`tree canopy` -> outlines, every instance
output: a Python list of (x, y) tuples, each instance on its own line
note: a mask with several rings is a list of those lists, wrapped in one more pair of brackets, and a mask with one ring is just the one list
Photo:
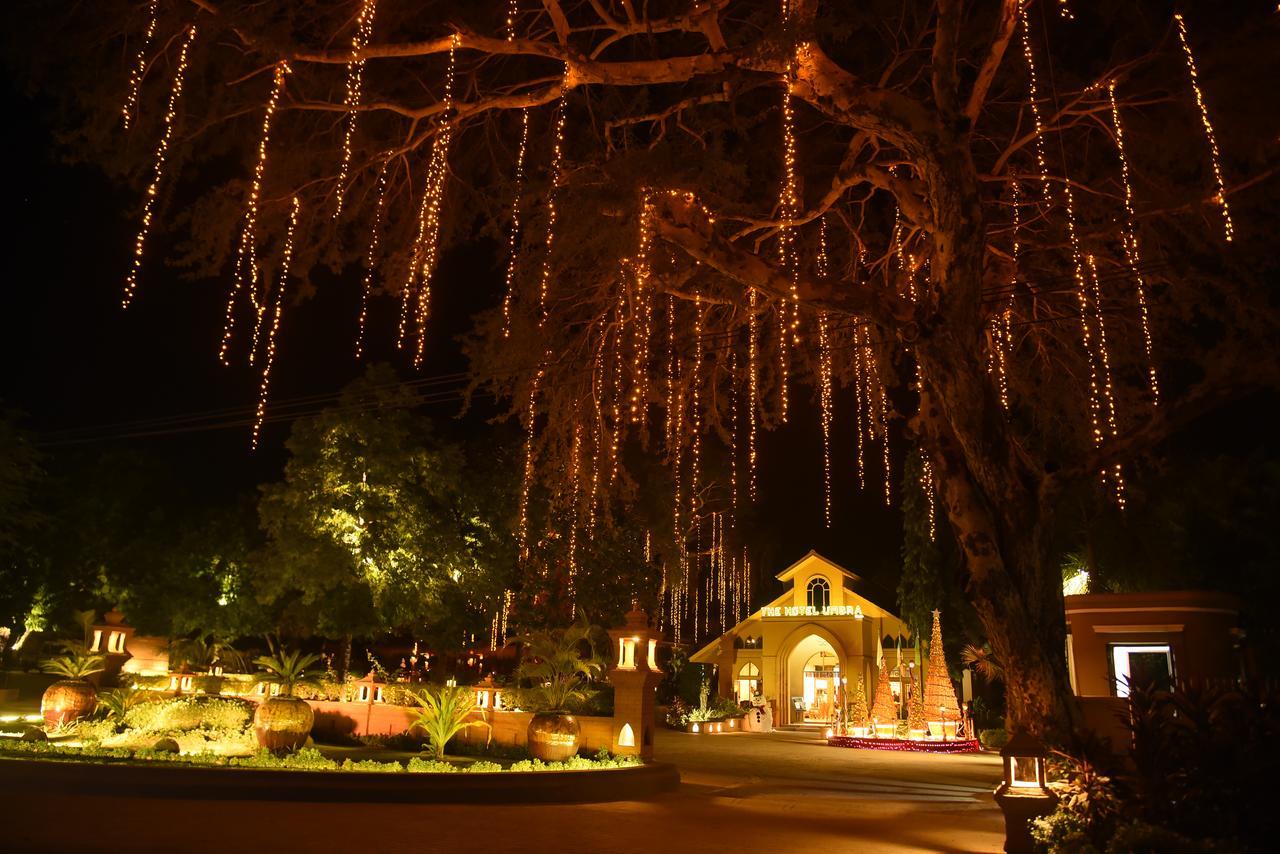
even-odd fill
[[(516, 530), (522, 552), (531, 544), (529, 494), (535, 483), (554, 484), (546, 525), (571, 533), (609, 515), (606, 496), (635, 491), (631, 452), (660, 456), (674, 474), (667, 615), (687, 619), (686, 603), (708, 584), (696, 541), (713, 505), (735, 509), (755, 499), (759, 432), (787, 421), (809, 386), (829, 436), (832, 395), (855, 398), (859, 469), (851, 474), (894, 501), (891, 443), (923, 454), (922, 479), (965, 560), (966, 590), (1006, 670), (1013, 719), (1038, 730), (1072, 724), (1053, 524), (1062, 493), (1089, 481), (1121, 504), (1141, 453), (1225, 398), (1277, 384), (1275, 361), (1249, 358), (1273, 340), (1275, 302), (1261, 284), (1275, 270), (1266, 239), (1276, 224), (1266, 182), (1275, 171), (1275, 92), (1256, 84), (1275, 76), (1275, 10), (1193, 3), (1177, 16), (1171, 6), (1029, 2), (713, 2), (488, 4), (262, 3), (176, 0), (65, 13), (59, 31), (75, 63), (54, 56), (53, 79), (93, 75), (67, 94), (79, 101), (88, 151), (145, 188), (134, 268), (122, 277), (124, 302), (146, 298), (150, 228), (172, 228), (188, 235), (174, 262), (229, 282), (223, 356), (261, 364), (266, 393), (279, 315), (326, 264), (364, 287), (359, 335), (388, 335), (418, 365), (442, 283), (435, 276), (441, 250), (482, 230), (511, 247), (507, 281), (470, 344), (478, 388), (504, 399), (528, 431)], [(353, 506), (340, 519), (312, 520), (327, 535), (305, 540), (320, 577), (340, 578), (354, 539), (374, 551)], [(715, 445), (724, 446), (730, 477), (711, 482), (701, 467)], [(438, 577), (395, 577), (432, 596)], [(375, 607), (400, 613), (390, 589)]]

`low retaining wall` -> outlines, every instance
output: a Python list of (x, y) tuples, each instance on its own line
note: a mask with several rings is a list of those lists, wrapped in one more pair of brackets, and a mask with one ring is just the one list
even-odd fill
[[(389, 704), (308, 700), (315, 713), (314, 731), (332, 735), (352, 736), (373, 735), (397, 735), (409, 732), (420, 711), (416, 708)], [(471, 714), (471, 719), (487, 721), (489, 727), (469, 727), (455, 736), (459, 740), (474, 744), (484, 744), (490, 740), (501, 745), (523, 747), (527, 745), (527, 728), (534, 713), (519, 711), (477, 711)], [(592, 753), (612, 747), (613, 717), (575, 716), (580, 726), (579, 749)]]
[(225, 800), (416, 803), (587, 803), (645, 798), (678, 787), (681, 778), (673, 765), (664, 762), (624, 768), (590, 771), (553, 771), (481, 773), (374, 773), (279, 770), (73, 762), (1, 758), (0, 763), (0, 793), (16, 790), (99, 795), (126, 793), (132, 797)]

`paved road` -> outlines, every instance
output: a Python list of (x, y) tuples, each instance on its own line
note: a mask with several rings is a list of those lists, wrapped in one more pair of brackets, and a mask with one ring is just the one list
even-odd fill
[(990, 795), (999, 774), (998, 758), (986, 755), (947, 756), (836, 749), (799, 734), (696, 736), (662, 730), (656, 746), (658, 758), (677, 763), (684, 779), (680, 790), (649, 801), (569, 806), (442, 806), (234, 802), (144, 801), (113, 793), (89, 798), (10, 794), (0, 802), (0, 849), (9, 852), (183, 852), (260, 850), (322, 852), (544, 852), (641, 854), (819, 852), (996, 852), (1003, 846), (1003, 824)]

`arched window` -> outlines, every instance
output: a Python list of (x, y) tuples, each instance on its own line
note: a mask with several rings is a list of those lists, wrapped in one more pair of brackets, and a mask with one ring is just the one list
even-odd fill
[(820, 610), (828, 608), (830, 604), (830, 584), (824, 577), (816, 576), (808, 582), (806, 593), (808, 606)]
[(735, 691), (736, 699), (741, 703), (750, 701), (755, 694), (759, 692), (761, 684), (759, 667), (755, 663), (747, 662), (740, 668), (736, 682)]

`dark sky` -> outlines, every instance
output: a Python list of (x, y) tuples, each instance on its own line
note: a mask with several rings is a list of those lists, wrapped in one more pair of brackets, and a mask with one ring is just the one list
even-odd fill
[[(137, 223), (138, 200), (132, 190), (111, 184), (93, 165), (67, 163), (56, 145), (46, 105), (26, 98), (7, 80), (5, 114), (13, 118), (4, 140), (6, 164), (19, 164), (6, 184), (5, 209), (15, 213), (9, 230), (8, 269), (1, 343), (8, 368), (0, 385), (0, 403), (23, 411), (55, 468), (81, 456), (126, 447), (158, 460), (195, 491), (231, 495), (279, 475), (289, 423), (267, 424), (259, 451), (250, 451), (250, 428), (242, 422), (256, 402), (258, 375), (246, 366), (223, 367), (217, 360), (227, 280), (191, 281), (165, 265), (163, 238), (150, 244), (138, 295), (127, 312), (118, 305)], [(792, 429), (762, 437), (762, 502), (753, 520), (753, 558), (778, 571), (813, 547), (858, 572), (884, 581), (878, 598), (890, 603), (896, 573), (900, 523), (896, 512), (885, 510), (876, 490), (863, 497), (853, 487), (852, 411), (837, 412), (836, 473), (836, 524), (826, 531), (821, 518), (822, 470), (814, 407), (802, 407)], [(332, 394), (362, 371), (352, 354), (358, 307), (357, 280), (322, 280), (317, 297), (285, 308), (272, 384), (273, 401)], [(421, 372), (414, 372), (392, 345), (395, 305), (384, 297), (371, 316), (372, 358), (390, 361), (409, 379), (456, 373), (467, 368), (455, 339), (491, 296), (500, 292), (500, 261), (490, 244), (455, 249), (444, 258), (435, 290), (433, 350)], [(457, 422), (458, 403), (450, 401), (426, 407), (447, 434), (485, 434), (492, 404), (483, 401), (469, 417)], [(201, 420), (130, 426), (131, 422), (218, 412)], [(208, 421), (234, 424), (215, 430), (189, 430)], [(112, 438), (121, 434), (153, 431), (160, 435)]]

